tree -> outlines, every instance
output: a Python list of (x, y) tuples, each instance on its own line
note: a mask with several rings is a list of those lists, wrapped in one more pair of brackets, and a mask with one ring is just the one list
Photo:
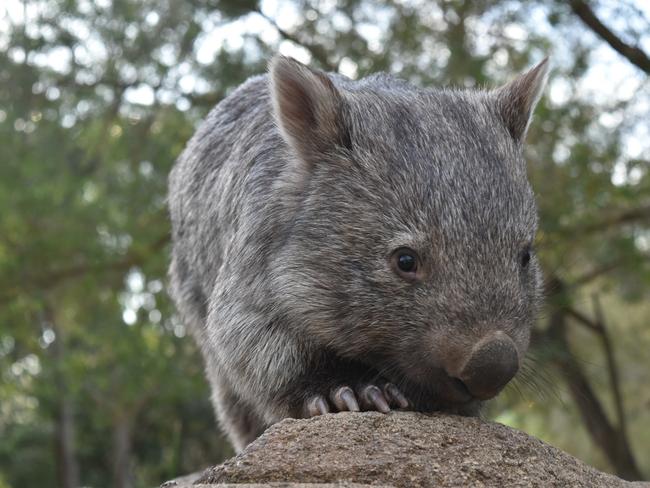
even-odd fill
[[(549, 305), (541, 318), (532, 362), (519, 381), (524, 396), (506, 395), (495, 405), (494, 414), (622, 476), (640, 479), (650, 468), (638, 449), (650, 440), (650, 421), (644, 413), (650, 392), (638, 387), (648, 380), (646, 316), (650, 281), (650, 190), (647, 106), (647, 15), (639, 3), (466, 1), (343, 1), (287, 0), (273, 10), (266, 2), (227, 0), (142, 1), (12, 0), (0, 25), (0, 278), (0, 486), (88, 485), (146, 486), (217, 461), (229, 453), (215, 428), (200, 359), (164, 292), (169, 227), (165, 208), (166, 176), (174, 160), (209, 108), (249, 75), (262, 72), (271, 53), (281, 50), (320, 67), (359, 77), (384, 69), (421, 85), (497, 85), (551, 52), (554, 64), (548, 95), (539, 106), (527, 143), (531, 179), (540, 199), (541, 230), (537, 246), (546, 271)], [(617, 68), (599, 79), (598, 72), (607, 57)], [(613, 90), (610, 78), (625, 72), (623, 89)], [(576, 357), (604, 364), (600, 369)], [(567, 429), (582, 422), (583, 430)]]

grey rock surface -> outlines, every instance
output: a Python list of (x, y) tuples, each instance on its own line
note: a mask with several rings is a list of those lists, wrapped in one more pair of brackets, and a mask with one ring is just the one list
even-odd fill
[(208, 469), (193, 480), (195, 485), (180, 483), (168, 486), (197, 487), (230, 486), (321, 487), (325, 486), (356, 487), (362, 486), (425, 487), (511, 487), (650, 487), (650, 483), (631, 483), (589, 467), (572, 456), (524, 433), (503, 425), (472, 418), (441, 414), (427, 415), (409, 412), (393, 412), (386, 415), (374, 412), (330, 414), (306, 420), (287, 419), (273, 426), (240, 454), (220, 465)]

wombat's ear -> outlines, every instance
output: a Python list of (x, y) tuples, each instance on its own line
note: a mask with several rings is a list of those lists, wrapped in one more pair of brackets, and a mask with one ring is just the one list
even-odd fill
[(541, 95), (546, 83), (549, 64), (547, 57), (534, 67), (507, 84), (497, 89), (493, 93), (498, 113), (513, 138), (518, 142), (523, 142), (534, 109)]
[(281, 132), (285, 140), (306, 162), (311, 163), (322, 153), (336, 145), (350, 148), (350, 139), (343, 120), (343, 101), (342, 96), (325, 73), (313, 70), (290, 58), (276, 55), (271, 61), (269, 67), (271, 86), (271, 92), (274, 114)]

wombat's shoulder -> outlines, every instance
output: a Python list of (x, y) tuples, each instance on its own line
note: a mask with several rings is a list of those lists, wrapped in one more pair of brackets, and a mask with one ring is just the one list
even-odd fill
[(230, 93), (213, 108), (202, 122), (178, 159), (176, 167), (171, 176), (172, 181), (182, 173), (203, 171), (197, 168), (208, 167), (213, 168), (221, 166), (227, 159), (240, 157), (242, 152), (262, 143), (261, 139), (275, 133), (269, 89), (268, 74), (251, 77)]
[(223, 125), (234, 124), (243, 117), (257, 111), (261, 107), (270, 110), (269, 79), (267, 74), (252, 76), (230, 93), (213, 108), (204, 121), (201, 128), (207, 128), (216, 125)]

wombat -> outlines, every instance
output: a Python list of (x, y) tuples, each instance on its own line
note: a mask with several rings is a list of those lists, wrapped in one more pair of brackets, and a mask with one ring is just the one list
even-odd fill
[(406, 409), (476, 415), (483, 400), (494, 397), (513, 377), (523, 362), (540, 297), (541, 273), (532, 246), (537, 224), (536, 206), (521, 149), (532, 112), (546, 81), (547, 59), (503, 87), (490, 91), (419, 88), (385, 73), (357, 81), (311, 69), (290, 58), (277, 56), (270, 62), (268, 75), (252, 77), (216, 106), (198, 130), (170, 173), (169, 202), (173, 232), (171, 293), (182, 316), (202, 350), (218, 419), (238, 451), (276, 421), (342, 411)]

